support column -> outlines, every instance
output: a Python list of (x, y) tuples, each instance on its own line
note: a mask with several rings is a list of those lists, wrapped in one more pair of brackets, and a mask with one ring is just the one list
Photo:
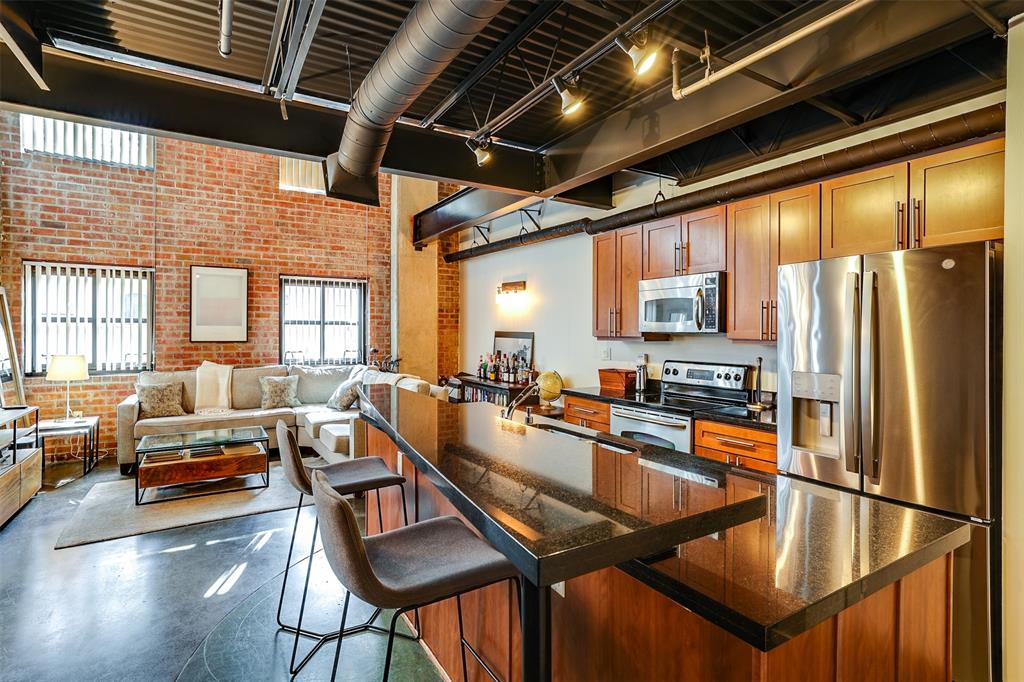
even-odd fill
[(1024, 14), (1017, 16), (1010, 22), (1007, 85), (1004, 287), (1003, 400), (1003, 622), (1003, 678), (1007, 680), (1024, 680), (1024, 594), (1019, 581), (1024, 573), (1024, 198), (1021, 191), (1021, 180), (1024, 176)]
[(412, 245), (413, 215), (438, 201), (438, 182), (394, 175), (392, 179), (391, 193), (392, 253), (391, 263), (392, 295), (392, 355), (401, 358), (400, 371), (418, 376), (432, 383), (437, 383), (438, 353), (438, 264), (437, 241), (418, 251)]

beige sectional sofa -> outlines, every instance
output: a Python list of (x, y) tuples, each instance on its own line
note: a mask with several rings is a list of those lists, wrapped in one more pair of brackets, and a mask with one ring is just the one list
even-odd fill
[[(196, 394), (196, 370), (142, 372), (136, 381), (142, 385), (177, 382), (183, 383), (182, 407), (186, 414), (181, 416), (139, 419), (138, 397), (133, 393), (117, 406), (117, 456), (123, 474), (129, 473), (135, 462), (135, 444), (145, 435), (260, 425), (267, 430), (272, 448), (277, 447), (275, 429), (278, 420), (282, 420), (295, 432), (299, 445), (311, 448), (328, 461), (337, 461), (364, 454), (364, 428), (355, 409), (344, 411), (327, 408), (326, 403), (339, 385), (350, 378), (362, 376), (364, 383), (389, 383), (405, 389), (442, 398), (446, 397), (445, 390), (416, 377), (371, 371), (363, 365), (333, 367), (271, 366), (233, 369), (231, 381), (232, 409), (225, 414), (194, 414)], [(261, 409), (260, 377), (298, 375), (297, 396), (302, 405), (293, 408)]]

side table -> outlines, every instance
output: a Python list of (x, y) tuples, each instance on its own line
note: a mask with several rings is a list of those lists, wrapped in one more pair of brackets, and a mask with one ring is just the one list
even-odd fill
[(99, 458), (100, 426), (100, 416), (87, 416), (82, 418), (40, 420), (38, 424), (39, 438), (41, 443), (44, 469), (46, 458), (46, 439), (50, 438), (80, 435), (84, 436), (83, 458), (83, 476), (88, 474), (95, 466)]

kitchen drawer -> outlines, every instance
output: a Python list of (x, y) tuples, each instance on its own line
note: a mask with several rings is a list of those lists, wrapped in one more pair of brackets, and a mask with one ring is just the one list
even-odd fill
[[(564, 411), (566, 421), (570, 421), (570, 417), (592, 423), (599, 423), (603, 425), (603, 430), (607, 430), (610, 422), (610, 405), (602, 402), (571, 396), (566, 396), (564, 400), (565, 407)], [(589, 428), (598, 428), (593, 426)]]
[(777, 439), (774, 433), (714, 422), (697, 420), (695, 430), (695, 445), (716, 450), (745, 459), (752, 458), (775, 464), (777, 460), (776, 445)]
[(774, 474), (777, 473), (777, 464), (773, 461), (764, 461), (751, 456), (741, 455), (737, 455), (701, 446), (697, 446), (695, 450), (695, 454), (701, 457), (718, 461), (734, 466), (762, 472)]
[(586, 419), (576, 416), (566, 415), (563, 420), (567, 423), (572, 424), (608, 433), (610, 432), (610, 423), (608, 422), (596, 421), (592, 419)]

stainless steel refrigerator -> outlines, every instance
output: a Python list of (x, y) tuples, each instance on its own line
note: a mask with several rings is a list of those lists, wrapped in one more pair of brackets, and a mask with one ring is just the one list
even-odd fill
[(999, 494), (1001, 391), (1002, 244), (976, 243), (840, 258), (783, 266), (778, 269), (779, 469), (786, 473), (891, 499), (971, 522), (974, 526), (973, 541), (956, 553), (954, 568), (954, 680), (994, 680), (1000, 677)]

